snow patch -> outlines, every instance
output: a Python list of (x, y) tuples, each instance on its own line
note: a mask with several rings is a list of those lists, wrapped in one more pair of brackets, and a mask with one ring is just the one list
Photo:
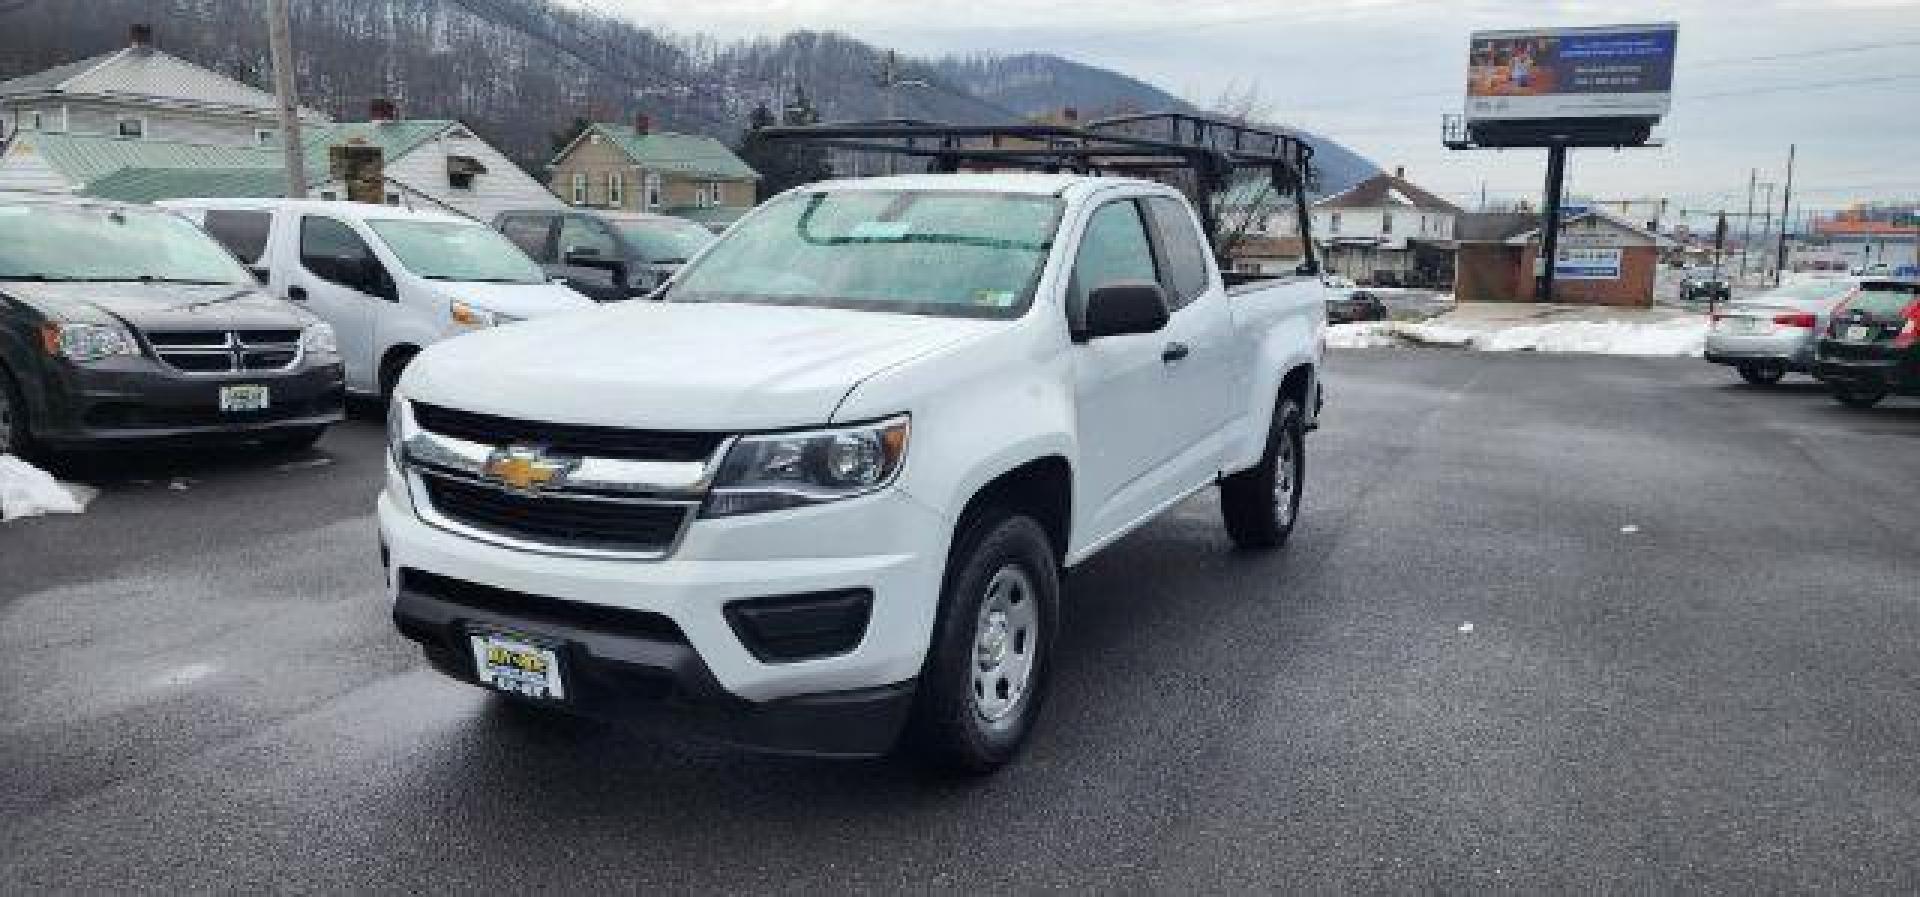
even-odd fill
[(1392, 332), (1392, 322), (1380, 321), (1346, 323), (1329, 325), (1325, 332), (1325, 346), (1345, 349), (1390, 347), (1400, 344)]
[(85, 485), (62, 483), (46, 472), (12, 455), (0, 455), (0, 521), (7, 521), (49, 513), (80, 513), (97, 494), (97, 490)]
[(1472, 327), (1436, 322), (1385, 321), (1331, 325), (1327, 329), (1328, 348), (1376, 348), (1412, 344), (1496, 352), (1526, 351), (1637, 356), (1702, 356), (1709, 324), (1705, 318), (1688, 317), (1657, 321), (1564, 321), (1536, 324)]

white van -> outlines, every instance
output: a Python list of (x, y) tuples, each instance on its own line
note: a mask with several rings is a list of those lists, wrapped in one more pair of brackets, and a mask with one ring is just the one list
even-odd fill
[(595, 306), (595, 302), (565, 286), (551, 283), (543, 269), (514, 245), (484, 224), (456, 216), (351, 202), (261, 199), (182, 199), (156, 203), (194, 220), (259, 275), (273, 294), (299, 303), (334, 326), (345, 366), (348, 391), (365, 395), (388, 395), (408, 362), (424, 347), (449, 337), (524, 319)]

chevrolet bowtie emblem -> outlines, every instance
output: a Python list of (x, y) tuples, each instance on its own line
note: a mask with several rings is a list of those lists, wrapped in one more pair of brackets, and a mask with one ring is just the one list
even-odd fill
[(540, 448), (524, 446), (509, 446), (497, 449), (490, 455), (482, 470), (485, 477), (517, 490), (531, 492), (554, 488), (560, 485), (578, 462), (573, 459), (548, 457)]

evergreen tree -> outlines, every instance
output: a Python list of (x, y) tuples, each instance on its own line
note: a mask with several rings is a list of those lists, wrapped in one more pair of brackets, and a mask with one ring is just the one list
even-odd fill
[[(742, 134), (736, 150), (741, 159), (760, 174), (759, 198), (764, 199), (790, 188), (831, 178), (832, 171), (825, 148), (817, 145), (787, 140), (769, 140), (760, 133), (761, 129), (776, 124), (776, 116), (763, 101), (750, 112), (748, 127)], [(820, 122), (819, 114), (802, 88), (797, 90), (795, 100), (782, 110), (777, 122), (786, 125), (808, 125)]]

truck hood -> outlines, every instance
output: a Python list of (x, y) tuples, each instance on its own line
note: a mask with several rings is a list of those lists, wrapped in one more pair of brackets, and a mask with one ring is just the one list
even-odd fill
[(741, 431), (813, 426), (829, 422), (836, 407), (854, 386), (871, 375), (1008, 326), (1005, 322), (929, 317), (816, 308), (630, 301), (542, 320), (519, 323), (442, 342), (426, 350), (407, 370), (401, 390), (408, 398), (460, 409), (523, 419), (655, 429)]
[(0, 292), (31, 307), (50, 320), (71, 323), (118, 323), (139, 330), (285, 329), (305, 326), (317, 319), (309, 313), (253, 287), (244, 285), (143, 284), (138, 282), (112, 283), (60, 283), (2, 282)]
[(549, 284), (512, 284), (452, 281), (428, 281), (432, 288), (445, 299), (462, 301), (519, 319), (530, 319), (570, 310), (593, 307), (597, 305), (593, 300), (563, 285)]

